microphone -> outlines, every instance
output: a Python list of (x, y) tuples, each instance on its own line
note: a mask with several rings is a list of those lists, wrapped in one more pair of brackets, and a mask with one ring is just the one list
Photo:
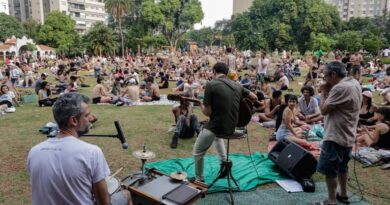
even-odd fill
[(120, 125), (118, 121), (114, 121), (115, 126), (117, 131), (117, 135), (122, 145), (123, 150), (124, 149), (128, 149), (128, 145), (124, 136)]

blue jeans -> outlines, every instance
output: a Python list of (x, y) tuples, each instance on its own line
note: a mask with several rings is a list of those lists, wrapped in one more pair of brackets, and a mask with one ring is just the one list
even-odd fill
[(191, 138), (193, 137), (195, 132), (199, 133), (199, 123), (196, 115), (195, 114), (191, 114), (190, 117), (190, 123), (188, 126), (186, 123), (186, 118), (184, 115), (180, 115), (178, 118), (176, 127), (175, 131), (175, 135), (179, 136), (181, 138)]

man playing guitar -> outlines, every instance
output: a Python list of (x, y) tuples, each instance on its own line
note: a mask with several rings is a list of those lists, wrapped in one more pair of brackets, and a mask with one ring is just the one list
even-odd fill
[(204, 156), (211, 145), (214, 142), (220, 158), (225, 161), (226, 157), (226, 153), (223, 140), (216, 136), (224, 136), (233, 134), (239, 119), (239, 111), (241, 99), (245, 97), (249, 98), (252, 102), (257, 101), (257, 96), (241, 86), (241, 85), (228, 79), (227, 76), (229, 70), (226, 64), (222, 63), (218, 63), (213, 66), (214, 79), (206, 85), (203, 103), (201, 103), (201, 112), (210, 118), (208, 122), (201, 131), (194, 145), (193, 152), (195, 160), (195, 179), (199, 181), (204, 181), (203, 170), (204, 162), (203, 160)]

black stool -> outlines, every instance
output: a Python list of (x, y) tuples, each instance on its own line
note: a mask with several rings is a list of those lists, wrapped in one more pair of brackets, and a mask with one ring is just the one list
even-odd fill
[(245, 128), (242, 130), (236, 130), (232, 135), (220, 136), (216, 136), (219, 138), (223, 139), (227, 139), (227, 158), (226, 160), (222, 160), (220, 169), (218, 175), (209, 186), (208, 189), (210, 189), (215, 183), (217, 181), (220, 179), (226, 178), (228, 182), (228, 189), (230, 196), (231, 202), (230, 204), (234, 205), (233, 193), (233, 188), (231, 183), (231, 179), (233, 181), (238, 191), (240, 189), (237, 180), (233, 177), (232, 172), (232, 168), (233, 164), (231, 160), (229, 160), (230, 142), (230, 140), (243, 139), (247, 137), (247, 129)]

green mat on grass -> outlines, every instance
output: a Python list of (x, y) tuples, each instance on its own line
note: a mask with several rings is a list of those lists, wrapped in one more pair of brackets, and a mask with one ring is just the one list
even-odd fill
[[(234, 192), (233, 194), (234, 200), (236, 205), (310, 205), (314, 202), (322, 201), (327, 199), (327, 190), (325, 182), (321, 182), (316, 184), (316, 191), (313, 193), (307, 193), (303, 192), (295, 193), (287, 193), (286, 191), (279, 187), (268, 189), (259, 189), (254, 191), (246, 192)], [(230, 201), (230, 197), (228, 193), (216, 193), (212, 194), (209, 194), (204, 198), (199, 199), (194, 205), (228, 205)], [(358, 196), (354, 196), (349, 198), (353, 205), (370, 205), (370, 203), (363, 201), (358, 202), (361, 198)], [(353, 196), (350, 192), (348, 196)], [(339, 202), (338, 204), (343, 204)]]
[[(257, 153), (252, 154), (253, 164), (250, 155), (236, 154), (230, 154), (229, 158), (233, 163), (232, 173), (234, 177), (239, 183), (240, 191), (248, 191), (255, 188), (260, 185), (272, 182), (279, 179), (285, 178), (276, 168), (276, 167), (272, 161), (268, 159), (268, 155), (266, 154), (255, 152)], [(167, 174), (177, 171), (183, 171), (187, 172), (189, 178), (194, 176), (194, 160), (193, 156), (188, 158), (179, 158), (155, 162), (149, 163), (144, 166), (147, 168), (154, 168)], [(204, 160), (204, 173), (205, 181), (208, 185), (217, 177), (220, 167), (220, 161), (217, 156), (207, 155)], [(219, 179), (209, 191), (210, 192), (216, 192), (225, 191), (228, 184), (226, 179)], [(255, 166), (257, 170), (256, 173)]]

